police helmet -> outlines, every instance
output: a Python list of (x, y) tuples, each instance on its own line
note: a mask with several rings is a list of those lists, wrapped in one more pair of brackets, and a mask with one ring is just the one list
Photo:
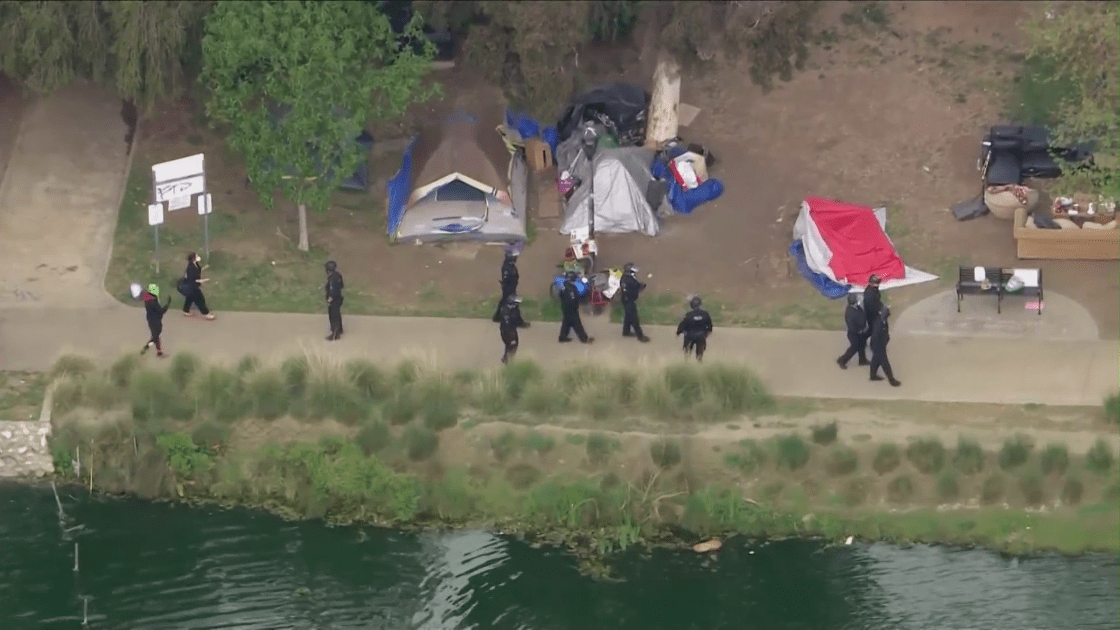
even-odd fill
[(859, 296), (854, 293), (849, 293), (847, 296), (847, 303), (850, 305), (856, 305), (859, 300)]
[(576, 271), (572, 270), (566, 271), (565, 277), (567, 280), (571, 280), (573, 281), (578, 279), (579, 275)]
[(635, 274), (640, 270), (632, 263), (626, 263), (623, 268), (624, 273), (629, 274)]
[(690, 308), (695, 309), (700, 308), (702, 304), (702, 300), (699, 296), (695, 296), (691, 298), (689, 304)]
[(522, 302), (521, 296), (515, 294), (507, 296), (506, 301), (507, 304), (518, 304)]
[(881, 283), (881, 278), (877, 275), (873, 274), (870, 277), (868, 282), (869, 286), (877, 286)]
[(515, 259), (520, 255), (520, 251), (514, 248), (509, 248), (505, 250), (505, 257), (508, 261), (508, 259)]
[(324, 268), (327, 273), (334, 273), (337, 269), (337, 264), (334, 260), (330, 260), (325, 263)]

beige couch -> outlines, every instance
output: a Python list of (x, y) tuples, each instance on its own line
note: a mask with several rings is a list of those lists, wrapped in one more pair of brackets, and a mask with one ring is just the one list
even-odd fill
[(1024, 209), (1020, 208), (1015, 211), (1013, 223), (1013, 233), (1017, 247), (1017, 255), (1019, 259), (1115, 260), (1120, 259), (1120, 229), (1097, 230), (1089, 229), (1042, 229), (1033, 227), (1033, 222), (1028, 225), (1028, 217)]

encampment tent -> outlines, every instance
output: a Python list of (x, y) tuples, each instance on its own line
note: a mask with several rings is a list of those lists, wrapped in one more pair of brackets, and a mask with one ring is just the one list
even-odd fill
[(503, 116), (499, 110), (482, 119), (459, 111), (438, 127), (421, 132), (409, 145), (397, 175), (388, 184), (388, 234), (393, 241), (421, 242), (467, 240), (507, 243), (523, 242), (526, 238), (527, 166), (521, 154), (511, 157), (496, 129)]

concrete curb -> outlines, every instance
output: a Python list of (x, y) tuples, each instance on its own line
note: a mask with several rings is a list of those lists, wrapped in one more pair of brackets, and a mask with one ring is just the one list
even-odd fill
[(112, 210), (113, 226), (113, 237), (106, 252), (101, 271), (99, 287), (105, 298), (115, 303), (119, 303), (106, 288), (105, 284), (115, 245), (115, 233), (120, 220), (119, 214), (123, 199), (126, 194), (134, 159), (139, 143), (141, 132), (141, 125), (138, 121), (131, 140), (123, 173), (119, 179), (118, 192), (115, 205)]

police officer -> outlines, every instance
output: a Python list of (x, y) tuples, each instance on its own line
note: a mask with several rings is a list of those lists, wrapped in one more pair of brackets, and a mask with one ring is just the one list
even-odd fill
[(687, 358), (694, 348), (697, 361), (701, 361), (706, 348), (706, 339), (713, 329), (713, 325), (709, 313), (701, 308), (702, 302), (700, 297), (692, 297), (689, 305), (691, 309), (684, 317), (679, 324), (676, 332), (677, 336), (684, 335), (683, 346)]
[(500, 322), (501, 311), (507, 300), (511, 296), (516, 294), (519, 281), (519, 273), (515, 263), (519, 253), (517, 249), (506, 249), (504, 260), (501, 269), (500, 285), (502, 290), (501, 297), (498, 303), (496, 312), (493, 317), (494, 322)]
[(575, 283), (579, 275), (574, 271), (568, 271), (565, 276), (565, 281), (560, 292), (560, 298), (562, 314), (562, 322), (559, 337), (559, 342), (563, 343), (572, 341), (569, 335), (573, 330), (582, 343), (591, 343), (595, 340), (587, 335), (582, 324), (579, 311), (580, 297)]
[(849, 345), (848, 349), (836, 360), (841, 369), (846, 369), (850, 359), (858, 354), (858, 365), (870, 365), (866, 355), (866, 347), (869, 334), (869, 329), (867, 317), (856, 293), (848, 293), (847, 304), (844, 315)]
[(882, 377), (878, 375), (880, 366), (891, 386), (896, 387), (900, 386), (901, 382), (895, 378), (887, 354), (887, 346), (890, 340), (889, 331), (889, 323), (890, 311), (889, 306), (883, 305), (880, 310), (878, 316), (871, 324), (870, 346), (872, 351), (872, 356), (870, 366), (870, 381), (882, 381)]
[(646, 284), (640, 282), (637, 278), (638, 268), (631, 263), (627, 263), (624, 267), (624, 271), (621, 280), (621, 299), (623, 307), (623, 325), (622, 336), (627, 337), (636, 336), (641, 343), (649, 342), (649, 338), (644, 335), (640, 324), (636, 302), (637, 302), (640, 292), (646, 288)]
[(502, 363), (506, 364), (513, 359), (517, 351), (519, 343), (518, 328), (529, 328), (529, 323), (523, 320), (520, 309), (521, 297), (515, 294), (507, 297), (499, 310), (500, 318), (500, 335), (505, 347), (504, 353), (501, 359)]
[(327, 278), (324, 288), (327, 305), (330, 332), (326, 338), (329, 341), (337, 340), (342, 336), (343, 330), (341, 310), (344, 299), (342, 293), (344, 287), (343, 276), (338, 272), (336, 262), (332, 260), (326, 262), (324, 266)]
[(869, 325), (873, 324), (877, 318), (882, 305), (880, 290), (880, 277), (873, 274), (870, 277), (866, 288), (863, 295), (863, 308)]

